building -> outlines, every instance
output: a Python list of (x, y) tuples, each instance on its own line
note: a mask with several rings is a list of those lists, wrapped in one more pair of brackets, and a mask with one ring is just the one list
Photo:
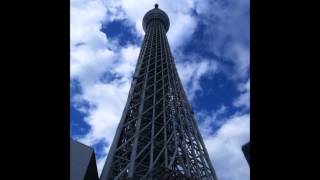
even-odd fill
[(129, 93), (127, 102), (100, 178), (101, 180), (118, 179), (191, 179), (215, 180), (217, 179), (201, 135), (197, 126), (192, 110), (185, 93), (177, 72), (173, 57), (171, 53), (166, 34), (168, 32), (170, 24), (169, 18), (165, 12), (160, 9), (156, 3), (155, 8), (146, 13), (143, 19), (143, 27), (145, 34)]
[(242, 146), (242, 150), (247, 161), (250, 167), (250, 142), (248, 142), (248, 143)]
[(70, 180), (99, 180), (96, 164), (95, 154), (93, 149), (70, 138)]

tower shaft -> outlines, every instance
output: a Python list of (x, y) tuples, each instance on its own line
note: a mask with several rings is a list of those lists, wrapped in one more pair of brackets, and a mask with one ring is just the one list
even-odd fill
[(108, 155), (107, 160), (101, 175), (101, 180), (134, 178), (132, 179), (197, 179), (216, 180), (216, 176), (201, 136), (198, 128), (191, 108), (184, 91), (175, 66), (166, 35), (169, 27), (169, 20), (164, 12), (157, 7), (149, 12), (145, 16), (143, 24), (146, 32), (142, 45), (125, 108)]

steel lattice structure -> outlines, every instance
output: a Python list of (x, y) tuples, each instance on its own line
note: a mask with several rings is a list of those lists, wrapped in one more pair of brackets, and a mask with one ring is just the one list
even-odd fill
[(151, 10), (144, 16), (143, 23), (143, 27), (146, 33), (143, 42), (133, 78), (126, 105), (100, 178), (101, 180), (118, 179), (193, 179), (215, 180), (217, 179), (202, 138), (194, 118), (193, 112), (187, 99), (177, 72), (166, 35), (169, 28), (169, 19), (167, 15), (155, 5), (155, 8)]

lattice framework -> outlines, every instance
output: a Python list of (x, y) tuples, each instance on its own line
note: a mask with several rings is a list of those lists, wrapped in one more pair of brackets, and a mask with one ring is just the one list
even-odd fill
[(126, 179), (130, 178), (137, 179), (192, 179), (217, 180), (216, 176), (198, 128), (191, 108), (178, 75), (170, 49), (166, 33), (168, 29), (165, 23), (157, 18), (149, 18), (146, 28), (146, 33), (142, 45), (125, 108), (101, 176), (101, 180), (114, 179)]

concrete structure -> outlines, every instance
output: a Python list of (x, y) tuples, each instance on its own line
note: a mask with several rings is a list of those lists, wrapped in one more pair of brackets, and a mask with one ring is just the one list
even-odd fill
[(70, 138), (70, 180), (99, 180), (96, 164), (95, 155), (93, 149)]
[(248, 143), (242, 146), (242, 150), (247, 161), (250, 167), (250, 142), (248, 142)]

